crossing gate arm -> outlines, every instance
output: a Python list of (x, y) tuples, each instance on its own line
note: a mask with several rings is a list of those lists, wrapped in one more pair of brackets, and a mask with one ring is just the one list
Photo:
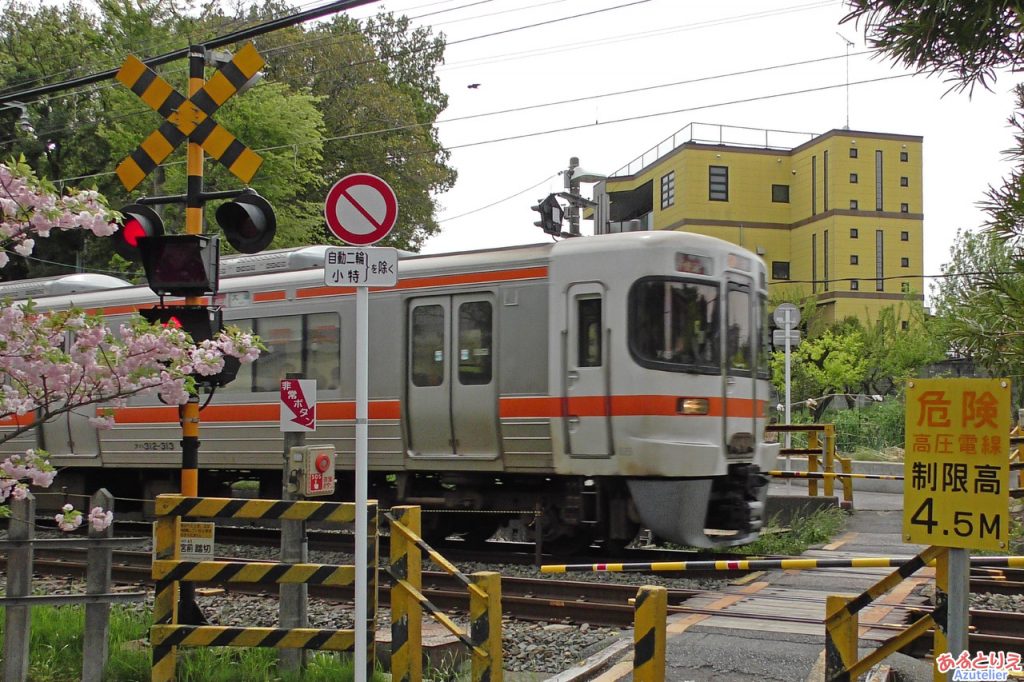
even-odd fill
[(466, 576), (453, 564), (426, 543), (423, 539), (400, 522), (390, 513), (385, 513), (393, 532), (397, 530), (401, 534), (409, 541), (413, 543), (429, 556), (432, 560), (446, 572), (459, 580), (473, 594), (482, 599), (487, 599), (487, 593)]
[(422, 607), (431, 613), (433, 617), (469, 648), (478, 655), (487, 657), (488, 653), (483, 649), (474, 645), (468, 634), (462, 630), (441, 610), (430, 602), (417, 588), (407, 581), (393, 576), (395, 583), (404, 589), (415, 599), (419, 602)]
[(917, 620), (905, 630), (886, 641), (863, 659), (858, 660), (858, 613), (874, 600), (887, 592), (919, 569), (944, 555), (948, 549), (935, 546), (930, 546), (856, 597), (829, 596), (826, 605), (826, 677), (826, 682), (846, 682), (856, 679), (874, 665), (924, 633), (935, 623), (937, 632), (945, 626), (944, 603), (938, 604), (933, 612)]

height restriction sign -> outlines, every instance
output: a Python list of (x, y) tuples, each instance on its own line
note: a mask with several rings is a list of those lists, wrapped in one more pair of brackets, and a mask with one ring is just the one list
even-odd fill
[(1010, 410), (1010, 382), (1006, 379), (915, 379), (908, 382), (906, 397), (906, 434), (903, 531), (906, 542), (957, 548), (1006, 550), (1009, 530), (1009, 497), (1008, 493)]

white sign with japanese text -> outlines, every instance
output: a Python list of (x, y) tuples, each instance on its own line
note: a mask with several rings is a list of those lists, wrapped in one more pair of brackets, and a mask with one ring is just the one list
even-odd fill
[(324, 283), (328, 286), (380, 287), (393, 287), (397, 285), (398, 277), (398, 253), (396, 249), (385, 247), (345, 247), (328, 249), (325, 255), (324, 272)]
[(291, 379), (285, 379), (280, 382), (280, 431), (285, 432), (312, 432), (316, 430), (316, 380), (303, 379), (299, 380)]

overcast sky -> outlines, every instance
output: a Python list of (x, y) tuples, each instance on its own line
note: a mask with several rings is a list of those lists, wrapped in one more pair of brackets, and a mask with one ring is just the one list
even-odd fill
[[(769, 0), (694, 2), (687, 0), (453, 0), (398, 0), (365, 7), (354, 16), (366, 16), (381, 8), (419, 18), (446, 35), (449, 45), (439, 76), (450, 101), (441, 121), (569, 100), (576, 102), (439, 124), (441, 141), (452, 150), (451, 164), (460, 174), (455, 188), (439, 197), (442, 233), (426, 242), (425, 253), (539, 242), (549, 238), (533, 225), (538, 215), (529, 208), (548, 193), (563, 190), (559, 173), (575, 155), (587, 171), (610, 174), (692, 122), (818, 134), (848, 125), (855, 130), (924, 136), (925, 274), (936, 274), (946, 261), (958, 227), (976, 229), (984, 220), (976, 205), (989, 185), (997, 183), (1010, 167), (1001, 153), (1012, 145), (1012, 134), (1005, 121), (1013, 110), (1012, 76), (1002, 76), (991, 92), (976, 89), (972, 97), (952, 91), (940, 77), (916, 76), (866, 52), (861, 28), (839, 22), (846, 12), (841, 1)], [(564, 128), (576, 129), (484, 144), (497, 138), (526, 135)], [(488, 37), (479, 36), (544, 22), (551, 23)], [(591, 221), (582, 221), (584, 234), (593, 230)], [(643, 92), (597, 97), (642, 88)]]

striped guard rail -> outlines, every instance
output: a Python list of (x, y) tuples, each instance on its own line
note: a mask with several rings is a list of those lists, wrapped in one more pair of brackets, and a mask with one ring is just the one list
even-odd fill
[[(911, 560), (904, 558), (865, 557), (846, 559), (770, 559), (670, 562), (542, 565), (540, 573), (593, 572), (643, 572), (732, 571), (778, 570), (806, 570), (828, 568), (899, 568)], [(986, 566), (1016, 568), (1024, 568), (1024, 556), (982, 556), (970, 558), (971, 566)]]
[[(177, 495), (158, 495), (155, 504), (156, 516), (178, 516), (184, 518), (228, 518), (258, 520), (287, 520), (347, 524), (355, 521), (355, 503), (270, 500), (247, 500), (234, 498), (192, 497)], [(371, 501), (369, 513), (376, 514), (376, 503)]]
[(761, 473), (775, 477), (782, 478), (840, 478), (863, 479), (888, 480), (904, 480), (904, 476), (900, 475), (867, 474), (857, 473), (818, 472), (770, 470)]
[(192, 582), (214, 582), (276, 584), (301, 584), (331, 586), (346, 586), (354, 584), (355, 566), (298, 563), (294, 564), (263, 562), (225, 561), (182, 561), (160, 560), (152, 563), (152, 574), (154, 579)]
[(354, 631), (310, 628), (296, 628), (292, 629), (257, 627), (196, 626), (188, 625), (154, 625), (151, 629), (151, 642), (154, 647), (173, 647), (177, 646), (200, 647), (225, 646), (287, 648), (298, 648), (315, 650), (350, 651), (354, 650)]

